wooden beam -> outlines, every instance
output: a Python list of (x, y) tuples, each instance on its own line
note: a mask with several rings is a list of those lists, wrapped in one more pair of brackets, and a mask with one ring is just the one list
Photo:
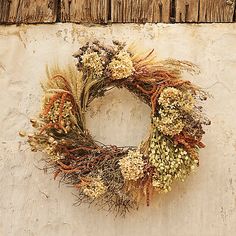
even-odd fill
[(235, 5), (236, 0), (200, 0), (199, 17), (199, 22), (233, 22), (234, 15)]
[(64, 22), (88, 23), (106, 23), (108, 19), (108, 1), (106, 0), (61, 0), (61, 21)]
[(236, 22), (236, 1), (235, 4), (234, 15), (233, 19), (234, 17), (233, 21)]
[(176, 22), (198, 22), (199, 0), (177, 0), (176, 3)]
[(155, 23), (160, 22), (166, 22), (166, 23), (170, 22), (170, 6), (171, 0), (111, 0), (111, 21), (114, 22), (122, 22), (126, 23), (131, 22), (142, 23), (151, 22)]
[(193, 22), (197, 23), (218, 22), (232, 22), (236, 21), (236, 0), (0, 0), (0, 23), (4, 24), (15, 23), (52, 23), (58, 21), (65, 22), (88, 23), (107, 23), (107, 21), (125, 23), (144, 23), (148, 22), (153, 23), (157, 23), (161, 22), (168, 23), (180, 23), (185, 22), (189, 23)]
[(0, 0), (0, 23), (43, 23), (54, 22), (56, 21), (57, 11), (57, 1), (55, 0)]

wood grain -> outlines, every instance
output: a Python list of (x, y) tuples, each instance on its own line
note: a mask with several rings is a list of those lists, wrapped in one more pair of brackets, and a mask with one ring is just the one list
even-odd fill
[(236, 0), (0, 0), (0, 23), (4, 24), (15, 23), (43, 23), (64, 22), (87, 23), (105, 23), (109, 22), (120, 23), (147, 23), (145, 22), (156, 23), (162, 22), (167, 23), (185, 23), (230, 22), (236, 21)]
[(234, 17), (233, 21), (236, 22), (236, 3), (235, 3), (234, 16)]
[(126, 23), (131, 22), (137, 22), (142, 23), (151, 22), (155, 23), (160, 22), (166, 22), (166, 23), (170, 21), (170, 0), (111, 0), (111, 18), (112, 22), (122, 22)]
[(105, 23), (107, 22), (108, 14), (108, 1), (106, 0), (61, 0), (61, 21), (64, 22), (88, 23)]
[(0, 23), (41, 23), (56, 22), (57, 8), (58, 3), (57, 0), (0, 0)]
[(176, 22), (198, 22), (198, 17), (199, 1), (197, 0), (177, 0), (176, 3)]
[(200, 0), (199, 17), (199, 22), (233, 22), (235, 5), (236, 0)]

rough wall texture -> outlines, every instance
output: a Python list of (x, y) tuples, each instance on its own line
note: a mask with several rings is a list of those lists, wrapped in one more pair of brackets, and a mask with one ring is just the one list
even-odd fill
[[(236, 234), (236, 127), (235, 123), (236, 97), (236, 25), (121, 25), (88, 27), (80, 25), (66, 24), (55, 25), (15, 26), (0, 26), (0, 128), (0, 236), (73, 236), (77, 235), (86, 236), (126, 236), (130, 235), (141, 236), (145, 235), (182, 236), (231, 236)], [(206, 149), (201, 152), (201, 166), (195, 174), (188, 178), (185, 184), (177, 184), (171, 193), (157, 197), (149, 207), (142, 206), (139, 211), (131, 213), (126, 219), (114, 217), (85, 206), (76, 208), (72, 206), (74, 199), (71, 188), (63, 186), (58, 187), (58, 183), (38, 169), (42, 164), (40, 160), (41, 155), (32, 153), (24, 142), (17, 134), (18, 130), (30, 128), (28, 121), (38, 110), (40, 102), (40, 80), (45, 77), (45, 64), (56, 63), (60, 64), (74, 62), (71, 55), (82, 43), (95, 37), (107, 41), (115, 39), (140, 42), (141, 47), (155, 48), (160, 58), (172, 57), (189, 60), (199, 65), (202, 72), (194, 81), (208, 90), (214, 96), (206, 103), (206, 108), (213, 123), (208, 129), (204, 140), (207, 145)], [(93, 134), (104, 142), (118, 144), (137, 144), (145, 134), (149, 120), (148, 108), (125, 91), (116, 90), (101, 100), (95, 101), (88, 115), (88, 122)]]

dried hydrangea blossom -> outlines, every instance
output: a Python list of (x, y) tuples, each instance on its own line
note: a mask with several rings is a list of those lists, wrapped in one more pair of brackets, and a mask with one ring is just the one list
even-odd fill
[(159, 100), (158, 98), (158, 103), (162, 106), (166, 108), (173, 108), (177, 106), (178, 106), (180, 100), (182, 96), (182, 92), (179, 90), (175, 88), (171, 87), (168, 87), (164, 89), (160, 95)]
[(153, 181), (152, 183), (154, 187), (161, 191), (167, 192), (171, 190), (171, 185), (175, 179), (180, 179), (182, 182), (198, 164), (198, 160), (193, 159), (181, 146), (175, 145), (172, 141), (161, 134), (155, 129), (151, 141), (149, 152), (150, 152), (149, 157), (150, 162), (155, 168), (155, 173), (153, 177)]
[(122, 176), (123, 174), (124, 179), (129, 180), (136, 180), (142, 177), (143, 177), (144, 172), (143, 171), (144, 166), (144, 162), (142, 158), (143, 155), (137, 150), (138, 151), (129, 151), (128, 155), (120, 160), (119, 163), (121, 170)]
[(109, 69), (111, 73), (112, 79), (122, 79), (131, 76), (134, 70), (133, 64), (129, 53), (126, 51), (122, 50), (112, 59), (108, 66), (108, 70)]
[(153, 123), (157, 129), (161, 132), (166, 135), (173, 136), (178, 134), (182, 131), (186, 124), (185, 119), (186, 114), (191, 114), (193, 111), (195, 103), (195, 99), (189, 91), (182, 91), (178, 89), (171, 87), (166, 87), (168, 88), (164, 89), (160, 96), (158, 100), (158, 102), (161, 107), (158, 116), (153, 118)]
[(166, 135), (173, 136), (180, 133), (183, 129), (184, 128), (184, 124), (182, 118), (182, 117), (178, 110), (170, 109), (164, 110), (166, 109), (160, 109), (159, 116), (157, 117), (153, 117), (153, 123), (156, 128), (161, 132)]
[(178, 89), (172, 87), (168, 87), (164, 89), (160, 95), (158, 102), (160, 105), (166, 109), (178, 109), (182, 111), (189, 112), (190, 112), (193, 110), (195, 102), (195, 100), (191, 93), (188, 91), (182, 91)]
[(103, 64), (101, 58), (98, 54), (97, 52), (92, 52), (90, 53), (86, 53), (82, 56), (82, 64), (85, 70), (92, 74), (96, 77), (102, 76), (103, 72)]
[(83, 193), (90, 198), (93, 199), (99, 198), (101, 196), (105, 193), (107, 189), (105, 185), (100, 176), (99, 176), (95, 178), (90, 179), (92, 180), (88, 182), (90, 183), (88, 184), (84, 187), (83, 188)]

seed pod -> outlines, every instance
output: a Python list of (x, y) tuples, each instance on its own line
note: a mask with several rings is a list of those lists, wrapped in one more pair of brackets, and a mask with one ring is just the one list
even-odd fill
[(24, 137), (26, 136), (26, 132), (24, 131), (19, 131), (19, 136)]
[(49, 137), (48, 141), (50, 142), (48, 143), (52, 143), (56, 140), (52, 137)]
[(38, 121), (37, 120), (32, 118), (31, 120), (30, 118), (30, 121), (32, 125), (32, 127), (36, 128), (40, 125), (38, 125)]

